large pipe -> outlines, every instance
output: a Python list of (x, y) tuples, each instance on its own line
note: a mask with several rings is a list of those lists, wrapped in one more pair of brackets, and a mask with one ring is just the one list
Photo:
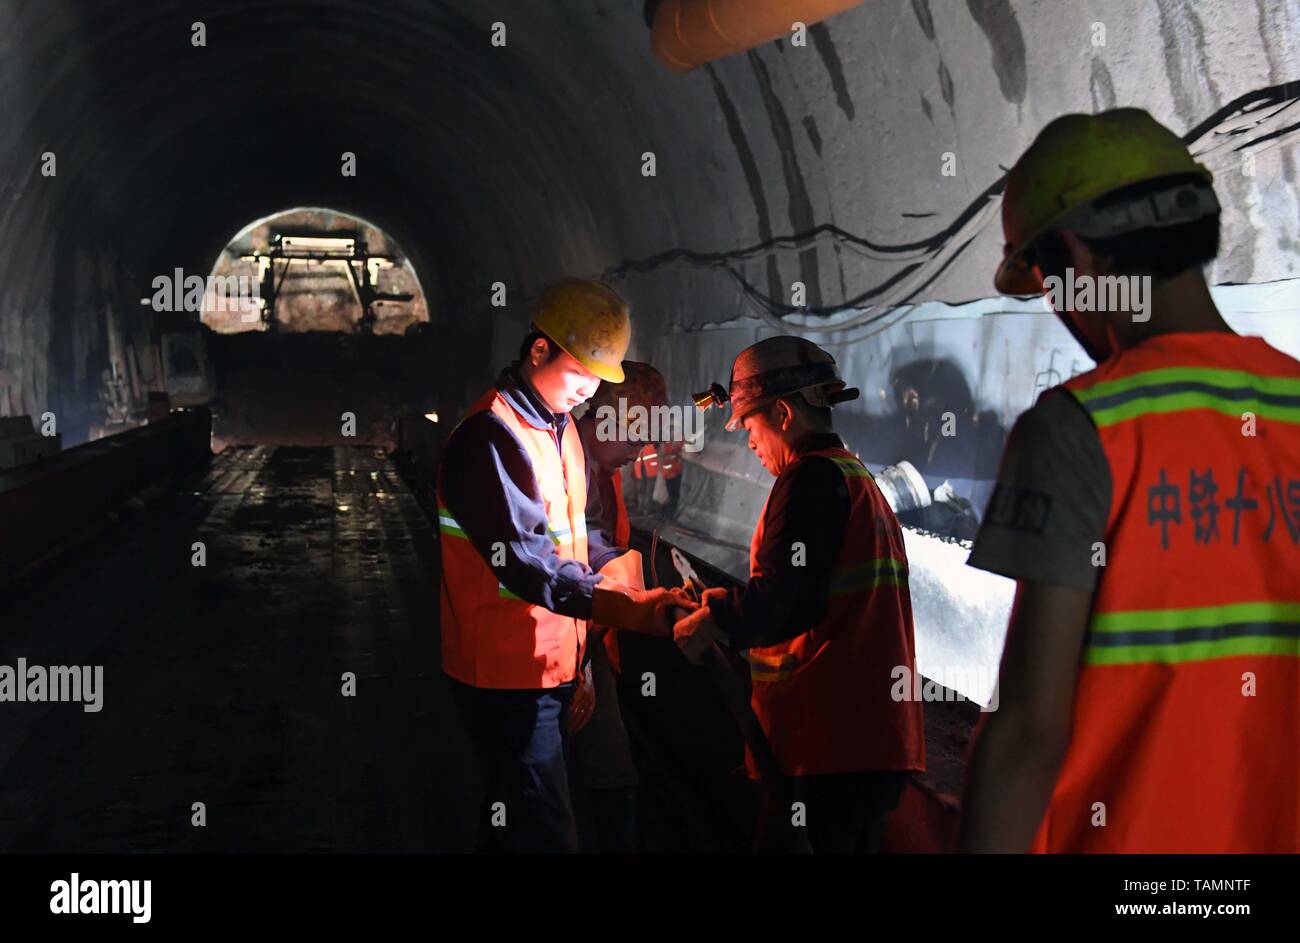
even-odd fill
[(790, 35), (796, 22), (811, 25), (860, 4), (863, 0), (662, 0), (654, 14), (652, 30), (652, 48), (657, 58), (668, 68), (677, 72), (686, 72), (708, 62), (751, 49), (782, 36)]

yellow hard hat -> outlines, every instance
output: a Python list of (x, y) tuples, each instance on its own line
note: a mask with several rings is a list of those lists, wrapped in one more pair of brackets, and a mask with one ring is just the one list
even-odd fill
[(857, 398), (860, 391), (856, 388), (846, 388), (833, 356), (812, 342), (794, 335), (781, 335), (762, 340), (741, 351), (734, 361), (727, 396), (732, 408), (725, 429), (730, 432), (736, 431), (746, 416), (776, 399), (799, 392), (814, 406), (832, 406), (837, 403)]
[[(1118, 108), (1092, 115), (1067, 113), (1046, 125), (1009, 173), (1002, 201), (1002, 221), (1005, 240), (1004, 257), (995, 275), (995, 288), (1003, 294), (1035, 294), (1042, 291), (1025, 251), (1052, 228), (1072, 228), (1084, 235), (1115, 235), (1143, 228), (1187, 222), (1219, 211), (1209, 184), (1213, 173), (1194, 160), (1179, 137), (1140, 108)], [(1122, 206), (1109, 213), (1095, 212), (1088, 220), (1094, 231), (1086, 231), (1082, 225), (1063, 226), (1067, 218), (1084, 211), (1097, 198), (1138, 183), (1183, 176), (1199, 178), (1198, 183), (1146, 200), (1135, 208)]]
[(603, 381), (621, 383), (625, 377), (621, 364), (631, 339), (630, 315), (627, 305), (615, 291), (602, 283), (586, 279), (568, 279), (548, 287), (536, 304), (531, 320), (536, 327)]

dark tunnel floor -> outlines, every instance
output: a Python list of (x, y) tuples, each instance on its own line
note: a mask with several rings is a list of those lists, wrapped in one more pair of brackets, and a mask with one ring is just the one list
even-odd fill
[[(86, 713), (78, 703), (6, 703), (6, 725), (0, 732), (0, 851), (461, 851), (473, 849), (471, 756), (438, 666), (435, 539), (421, 508), (385, 458), (368, 449), (261, 447), (225, 451), (197, 482), (152, 504), (0, 603), (0, 665), (103, 665), (102, 711)], [(192, 542), (206, 543), (207, 567), (191, 566)], [(356, 675), (356, 697), (342, 696), (343, 672)], [(195, 802), (206, 804), (206, 827), (191, 825)]]

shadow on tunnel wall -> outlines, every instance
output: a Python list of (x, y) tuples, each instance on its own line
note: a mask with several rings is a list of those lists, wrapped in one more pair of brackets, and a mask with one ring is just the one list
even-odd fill
[(872, 460), (891, 465), (906, 460), (927, 477), (994, 478), (1007, 431), (993, 410), (980, 410), (961, 366), (948, 359), (920, 359), (896, 366), (891, 372), (889, 388), (892, 410), (882, 416), (854, 416), (850, 418), (866, 420), (860, 433), (861, 442)]
[[(871, 465), (891, 466), (906, 461), (922, 474), (933, 495), (932, 503), (923, 508), (899, 512), (902, 524), (919, 527), (942, 536), (969, 540), (974, 537), (983, 508), (983, 491), (996, 477), (1008, 430), (994, 410), (980, 408), (961, 365), (948, 358), (924, 358), (894, 365), (884, 392), (889, 408), (882, 416), (846, 411), (837, 424), (848, 445)], [(955, 488), (940, 490), (945, 482), (961, 482)]]

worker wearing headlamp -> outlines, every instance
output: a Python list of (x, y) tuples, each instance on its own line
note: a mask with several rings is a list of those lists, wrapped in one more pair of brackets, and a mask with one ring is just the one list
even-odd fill
[[(847, 389), (831, 355), (798, 336), (777, 336), (750, 346), (736, 358), (726, 393), (715, 383), (696, 403), (730, 401), (729, 432), (743, 427), (763, 467), (776, 478), (751, 541), (750, 578), (744, 589), (707, 589), (704, 605), (674, 625), (675, 639), (689, 658), (696, 658), (715, 640), (744, 651), (751, 665), (752, 705), (786, 778), (786, 794), (804, 806), (810, 844), (815, 852), (874, 850), (879, 847), (888, 811), (896, 805), (910, 772), (925, 769), (921, 703), (893, 698), (897, 665), (915, 671), (912, 616), (902, 529), (870, 473), (832, 430), (831, 407), (858, 396), (858, 389)], [(759, 775), (753, 755), (746, 753), (750, 777)]]

